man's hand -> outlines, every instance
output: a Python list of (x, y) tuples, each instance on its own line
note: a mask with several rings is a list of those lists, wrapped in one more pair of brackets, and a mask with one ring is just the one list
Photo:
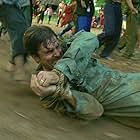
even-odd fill
[(133, 15), (138, 14), (138, 10), (136, 8), (132, 8), (130, 9), (132, 13), (133, 14), (135, 14)]
[(135, 8), (134, 7), (132, 0), (126, 0), (126, 2), (132, 14), (138, 14), (138, 10)]
[(40, 71), (37, 76), (37, 80), (40, 85), (44, 87), (48, 87), (48, 86), (57, 84), (59, 80), (59, 77), (55, 72), (51, 71)]
[(83, 8), (87, 8), (87, 7), (84, 0), (81, 0), (81, 5)]
[(52, 94), (56, 91), (56, 85), (43, 86), (41, 85), (40, 84), (39, 80), (35, 74), (33, 74), (31, 80), (30, 86), (33, 91), (39, 96), (51, 95)]

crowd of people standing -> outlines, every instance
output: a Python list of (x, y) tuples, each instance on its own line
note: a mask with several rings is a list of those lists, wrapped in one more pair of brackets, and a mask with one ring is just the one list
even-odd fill
[[(100, 7), (98, 16), (95, 15), (95, 8), (93, 0), (72, 0), (68, 3), (67, 3), (63, 0), (59, 3), (57, 10), (53, 10), (52, 5), (47, 4), (47, 5), (42, 4), (41, 1), (34, 1), (34, 3), (31, 3), (30, 0), (27, 0), (26, 4), (20, 5), (20, 2), (16, 4), (17, 8), (17, 9), (12, 8), (15, 10), (20, 10), (20, 8), (25, 7), (22, 11), (24, 14), (26, 25), (25, 29), (31, 25), (31, 15), (37, 19), (37, 24), (42, 24), (44, 20), (44, 16), (47, 16), (47, 23), (50, 24), (54, 12), (56, 12), (57, 18), (58, 16), (56, 26), (61, 27), (61, 31), (57, 33), (58, 37), (62, 37), (65, 33), (71, 30), (71, 35), (72, 35), (81, 30), (86, 30), (84, 31), (90, 32), (91, 27), (100, 28), (104, 29), (103, 30), (100, 34), (97, 35), (99, 42), (100, 46), (103, 46), (104, 49), (102, 51), (100, 55), (101, 58), (109, 58), (112, 53), (113, 50), (117, 48), (118, 51), (122, 52), (122, 50), (124, 50), (122, 56), (129, 58), (134, 57), (135, 47), (139, 45), (140, 35), (140, 29), (139, 25), (140, 25), (139, 13), (140, 9), (139, 10), (140, 5), (138, 1), (136, 0), (126, 0), (124, 13), (126, 16), (126, 29), (122, 36), (122, 3), (122, 2), (118, 0), (106, 0), (105, 4)], [(8, 31), (10, 33), (8, 21), (4, 18), (4, 15), (2, 11), (0, 15), (0, 16), (2, 24), (1, 29), (1, 33), (2, 31), (3, 30)], [(15, 64), (14, 60), (13, 60), (17, 54), (14, 48), (15, 48), (12, 43), (12, 47), (14, 49), (13, 53), (14, 53), (10, 62), (13, 62), (9, 64)], [(3, 7), (8, 9), (7, 7), (12, 5), (12, 3), (8, 4), (10, 3), (3, 4), (0, 9), (1, 11)], [(7, 28), (4, 28), (6, 24)], [(21, 55), (24, 52), (22, 51)], [(13, 67), (16, 65), (12, 65)]]
[[(138, 8), (139, 2), (135, 1), (136, 0), (131, 1), (127, 0), (124, 5), (127, 7), (127, 12), (123, 13), (122, 12), (122, 2), (118, 0), (106, 0), (104, 5), (101, 5), (101, 7), (99, 10), (98, 15), (95, 15), (95, 8), (94, 4), (92, 0), (71, 0), (71, 2), (67, 3), (66, 2), (62, 0), (59, 4), (57, 10), (56, 9), (57, 15), (57, 21), (56, 26), (61, 27), (63, 27), (61, 31), (57, 33), (59, 37), (61, 37), (67, 32), (71, 30), (71, 36), (82, 29), (89, 32), (92, 27), (95, 28), (99, 28), (103, 29), (103, 32), (97, 35), (101, 46), (105, 49), (103, 49), (100, 55), (101, 58), (106, 58), (106, 59), (110, 58), (111, 53), (112, 54), (113, 50), (117, 48), (121, 53), (121, 50), (125, 48), (126, 49), (125, 53), (123, 52), (122, 56), (129, 58), (133, 57), (134, 55), (135, 46), (137, 45), (140, 39), (139, 40), (138, 34), (139, 26), (138, 24), (139, 10)], [(44, 15), (48, 15), (48, 21), (47, 23), (49, 24), (54, 11), (50, 5), (48, 5), (47, 8), (40, 8), (37, 18), (37, 23), (42, 22), (39, 23), (43, 23)], [(122, 32), (122, 14), (125, 14), (127, 17), (126, 24), (126, 28), (125, 32), (121, 38)], [(128, 36), (133, 35), (133, 38)], [(131, 31), (129, 30), (131, 27)]]

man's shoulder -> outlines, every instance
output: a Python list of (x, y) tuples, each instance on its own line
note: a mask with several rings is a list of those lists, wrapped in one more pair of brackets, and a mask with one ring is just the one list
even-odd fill
[(74, 41), (75, 39), (79, 39), (79, 41), (82, 40), (80, 41), (84, 40), (87, 40), (89, 38), (97, 38), (97, 36), (91, 32), (87, 32), (83, 30), (81, 30), (81, 31), (77, 33), (73, 36), (71, 37), (71, 41)]
[(3, 3), (11, 5), (15, 5), (19, 7), (20, 8), (25, 6), (29, 6), (30, 4), (30, 0), (0, 0), (0, 3)]
[(6, 4), (13, 5), (15, 4), (15, 1), (13, 0), (1, 0), (1, 2)]

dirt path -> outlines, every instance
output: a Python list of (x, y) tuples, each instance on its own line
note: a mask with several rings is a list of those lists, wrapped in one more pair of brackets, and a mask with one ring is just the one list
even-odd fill
[[(4, 70), (6, 66), (9, 52), (9, 43), (7, 36), (0, 39), (0, 49), (1, 47), (0, 56), (0, 80), (1, 78), (0, 87), (0, 140), (140, 140), (140, 131), (120, 124), (112, 120), (105, 118), (100, 118), (99, 120), (87, 122), (68, 118), (55, 113), (51, 111), (46, 111), (40, 106), (38, 97), (35, 95), (33, 93), (27, 85), (22, 85), (13, 81), (8, 73)], [(120, 58), (116, 58), (114, 62), (109, 61), (105, 60), (98, 60), (107, 65), (111, 67), (126, 71), (140, 71), (140, 66), (138, 63), (131, 61), (129, 62)], [(27, 70), (32, 70), (36, 63), (31, 63), (27, 64)], [(114, 53), (114, 59), (116, 56)]]

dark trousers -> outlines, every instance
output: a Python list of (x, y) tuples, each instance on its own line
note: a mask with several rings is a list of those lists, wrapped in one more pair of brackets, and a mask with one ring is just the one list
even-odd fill
[(78, 16), (78, 20), (77, 18), (78, 22), (77, 20), (78, 24), (77, 31), (86, 30), (84, 31), (90, 32), (91, 25), (92, 17), (93, 16)]
[[(16, 8), (15, 6), (9, 5), (2, 5), (0, 8), (0, 21), (4, 22), (5, 25), (9, 34), (11, 42), (11, 63), (14, 63), (14, 58), (19, 55), (22, 55), (26, 57), (26, 53), (23, 43), (23, 39), (24, 33), (28, 27), (29, 27), (31, 23), (30, 24), (28, 20), (27, 22), (26, 14), (27, 16), (27, 12), (26, 12), (21, 9)], [(29, 12), (30, 14), (30, 11)], [(31, 19), (31, 16), (30, 17)]]
[(50, 14), (48, 17), (48, 23), (50, 23), (51, 19), (52, 16)]
[(101, 54), (99, 55), (102, 57), (108, 57), (117, 45), (120, 38), (122, 23), (122, 17), (121, 4), (116, 2), (109, 2), (111, 3), (106, 3), (106, 4), (104, 8), (104, 14), (105, 18), (104, 25), (104, 29), (102, 33), (98, 35), (99, 44), (100, 46), (104, 45), (104, 48)]
[(63, 34), (64, 34), (70, 30), (71, 30), (73, 26), (69, 23), (67, 23), (64, 29), (58, 33), (59, 36), (63, 36)]

